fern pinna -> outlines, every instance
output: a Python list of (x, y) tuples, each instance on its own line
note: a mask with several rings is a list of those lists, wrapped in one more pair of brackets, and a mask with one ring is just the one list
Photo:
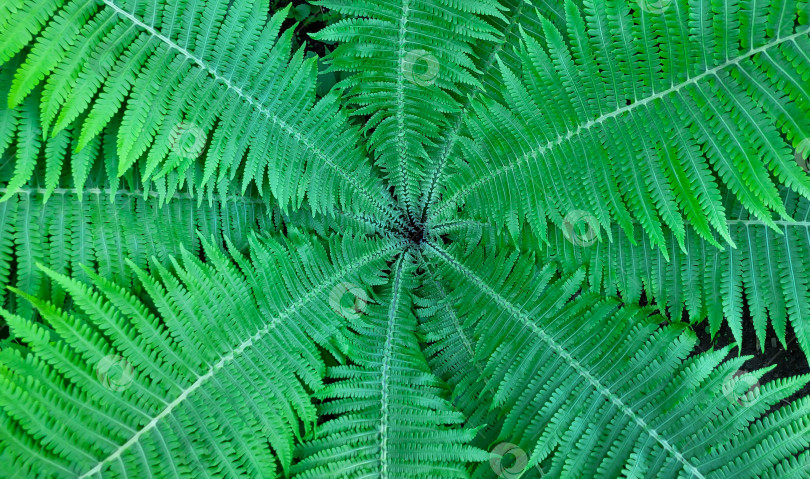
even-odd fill
[[(805, 0), (390, 0), (330, 0), (283, 2), (263, 0), (3, 0), (0, 11), (0, 210), (0, 477), (66, 477), (509, 477), (810, 477), (810, 375), (774, 375), (773, 365), (748, 371), (741, 345), (751, 330), (764, 351), (767, 337), (798, 345), (804, 363), (810, 352), (810, 4)], [(707, 327), (712, 336), (727, 327), (735, 342), (722, 345), (696, 335)]]

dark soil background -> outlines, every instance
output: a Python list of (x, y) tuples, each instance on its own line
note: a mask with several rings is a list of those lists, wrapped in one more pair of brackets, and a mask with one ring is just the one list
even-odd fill
[(306, 41), (307, 46), (307, 50), (315, 53), (322, 57), (327, 53), (327, 44), (312, 39), (310, 35), (319, 31), (328, 25), (338, 20), (339, 16), (323, 7), (312, 5), (307, 0), (271, 0), (270, 11), (274, 11), (291, 4), (290, 10), (287, 18), (283, 24), (282, 30), (295, 26), (294, 39), (294, 47), (296, 48)]
[[(747, 371), (751, 371), (775, 365), (775, 368), (762, 377), (762, 383), (778, 378), (782, 378), (806, 374), (810, 374), (807, 360), (797, 341), (791, 326), (787, 325), (785, 338), (788, 348), (783, 348), (769, 322), (763, 351), (760, 350), (754, 329), (752, 319), (746, 307), (742, 318), (743, 328), (742, 349), (732, 349), (731, 355), (753, 356), (740, 368)], [(735, 342), (734, 338), (728, 325), (725, 320), (712, 341), (709, 331), (708, 321), (704, 321), (693, 326), (699, 341), (693, 355), (702, 352), (726, 346)], [(810, 395), (810, 383), (785, 401), (786, 402)]]

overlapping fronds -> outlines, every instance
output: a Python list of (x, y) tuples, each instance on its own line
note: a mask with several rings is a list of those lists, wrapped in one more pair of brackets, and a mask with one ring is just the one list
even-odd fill
[(522, 31), (530, 32), (535, 35), (542, 35), (541, 17), (550, 18), (554, 21), (563, 20), (554, 2), (530, 2), (526, 0), (506, 0), (500, 2), (504, 9), (501, 16), (491, 16), (485, 18), (498, 33), (492, 40), (478, 39), (472, 44), (472, 56), (475, 66), (474, 83), (458, 85), (458, 93), (454, 96), (460, 99), (460, 107), (449, 113), (445, 122), (433, 147), (428, 149), (427, 169), (422, 192), (420, 217), (424, 220), (431, 207), (435, 206), (441, 178), (444, 176), (450, 156), (459, 154), (460, 150), (458, 139), (467, 132), (462, 131), (468, 116), (472, 114), (472, 104), (480, 95), (489, 98), (501, 98), (501, 81), (498, 71), (498, 60), (513, 68), (517, 68), (520, 64), (518, 53)]
[(460, 206), (469, 215), (507, 226), (514, 235), (526, 220), (540, 238), (545, 238), (547, 218), (562, 228), (566, 216), (577, 210), (591, 213), (607, 232), (615, 222), (631, 235), (633, 222), (639, 222), (653, 245), (666, 253), (663, 227), (670, 229), (683, 248), (687, 221), (705, 239), (714, 232), (731, 241), (719, 189), (724, 186), (757, 218), (774, 227), (772, 213), (787, 216), (776, 186), (782, 184), (805, 197), (810, 197), (810, 177), (796, 164), (794, 149), (806, 156), (810, 147), (810, 87), (807, 82), (810, 43), (808, 18), (795, 2), (779, 0), (760, 4), (677, 0), (657, 13), (638, 5), (612, 1), (585, 2), (581, 12), (572, 2), (566, 2), (567, 40), (546, 20), (542, 41), (525, 34), (518, 71), (501, 64), (504, 104), (485, 99), (476, 104), (476, 116), (468, 122), (470, 137), (463, 141), (463, 155), (455, 158), (443, 198), (430, 217), (452, 216)]
[(769, 322), (784, 346), (789, 322), (810, 358), (810, 175), (810, 4), (805, 0), (319, 0), (289, 4), (277, 0), (5, 0), (0, 3), (0, 283), (0, 302), (0, 368), (0, 477), (99, 478), (279, 477), (640, 478), (804, 477), (810, 469), (810, 406), (808, 374), (764, 383), (765, 369), (741, 371), (748, 357), (730, 355), (737, 344), (696, 354), (693, 326), (706, 319), (713, 334), (726, 320), (739, 344), (748, 312), (763, 347)]
[(329, 291), (342, 282), (376, 277), (397, 244), (386, 241), (332, 240), (329, 253), (316, 241), (309, 240), (306, 254), (274, 240), (251, 238), (250, 259), (236, 252), (233, 260), (206, 243), (207, 264), (184, 251), (173, 273), (159, 266), (159, 280), (130, 263), (151, 301), (143, 303), (121, 287), (88, 270), (92, 286), (46, 269), (47, 274), (73, 298), (73, 312), (64, 312), (50, 303), (18, 291), (38, 308), (45, 324), (34, 323), (11, 313), (4, 313), (15, 335), (29, 349), (7, 348), (2, 351), (0, 397), (4, 465), (8, 468), (31, 475), (85, 477), (110, 474), (127, 477), (184, 476), (193, 475), (273, 477), (290, 465), (293, 439), (302, 427), (308, 432), (317, 418), (307, 390), (319, 390), (325, 370), (317, 344), (329, 348), (341, 345), (335, 333), (340, 317), (329, 304)]
[(118, 190), (111, 198), (110, 191), (94, 188), (84, 190), (82, 202), (74, 189), (56, 189), (46, 203), (43, 199), (48, 190), (25, 187), (0, 204), (0, 280), (5, 308), (27, 318), (32, 310), (29, 301), (20, 300), (5, 289), (8, 284), (39, 298), (49, 298), (54, 305), (61, 306), (66, 292), (57, 285), (45, 281), (45, 273), (36, 265), (41, 264), (56, 272), (78, 279), (88, 278), (81, 266), (93, 267), (102, 277), (130, 290), (133, 286), (134, 273), (127, 261), (149, 272), (149, 260), (154, 257), (160, 264), (168, 265), (172, 256), (179, 257), (183, 249), (196, 256), (202, 251), (197, 231), (205, 238), (216, 238), (220, 244), (226, 236), (239, 250), (246, 247), (249, 234), (254, 231), (272, 232), (276, 227), (272, 212), (259, 202), (239, 197), (223, 202), (199, 205), (187, 195), (178, 195), (161, 208), (153, 197), (140, 191)]
[[(504, 249), (487, 257), (479, 247), (462, 259), (463, 248), (429, 243), (426, 251), (440, 266), (438, 275), (447, 282), (455, 312), (474, 333), (476, 360), (485, 362), (483, 382), (495, 391), (491, 401), (506, 412), (500, 440), (519, 446), (527, 455), (524, 468), (540, 467), (552, 477), (752, 477), (799, 477), (807, 467), (810, 426), (806, 413), (809, 404), (807, 397), (769, 413), (772, 407), (804, 385), (810, 377), (799, 377), (754, 385), (766, 370), (735, 375), (746, 357), (739, 357), (723, 362), (730, 348), (688, 357), (697, 340), (691, 332), (678, 325), (660, 326), (664, 318), (650, 315), (651, 310), (592, 293), (579, 293), (585, 272), (557, 278), (554, 267), (537, 268), (533, 257)], [(453, 386), (470, 388), (463, 382)]]
[(418, 329), (420, 343), (424, 343), (423, 350), (431, 370), (438, 377), (453, 386), (451, 401), (456, 408), (463, 412), (467, 425), (481, 429), (473, 444), (478, 447), (488, 448), (498, 430), (500, 408), (480, 399), (495, 394), (481, 379), (484, 375), (485, 362), (475, 357), (474, 329), (471, 322), (464, 321), (456, 312), (449, 289), (437, 278), (435, 265), (431, 262), (425, 262), (425, 273), (421, 278), (421, 287), (414, 299), (418, 309), (419, 322)]
[[(316, 60), (304, 59), (303, 48), (291, 53), (291, 29), (279, 34), (286, 8), (269, 17), (267, 0), (187, 2), (181, 1), (138, 0), (52, 1), (14, 1), (0, 11), (0, 64), (4, 63), (2, 92), (12, 110), (3, 113), (9, 123), (0, 130), (0, 146), (6, 146), (16, 134), (18, 149), (17, 168), (9, 186), (12, 190), (25, 184), (34, 167), (33, 147), (39, 142), (38, 135), (59, 136), (72, 127), (75, 155), (90, 156), (104, 127), (114, 123), (118, 176), (137, 164), (143, 181), (174, 173), (174, 182), (182, 182), (185, 173), (201, 156), (203, 175), (194, 182), (199, 189), (226, 186), (236, 178), (244, 189), (253, 182), (261, 193), (268, 187), (283, 209), (297, 207), (306, 196), (315, 212), (361, 209), (389, 220), (399, 217), (357, 145), (357, 135), (338, 108), (336, 94), (315, 101)], [(34, 88), (43, 83), (41, 93)]]
[(737, 342), (742, 342), (744, 304), (753, 321), (754, 330), (761, 346), (765, 344), (768, 319), (778, 339), (785, 345), (786, 319), (790, 322), (799, 344), (806, 356), (810, 357), (810, 225), (810, 201), (793, 193), (783, 194), (787, 213), (796, 221), (775, 220), (778, 229), (774, 230), (736, 205), (728, 214), (730, 236), (736, 247), (717, 248), (692, 231), (687, 231), (682, 252), (673, 233), (665, 229), (665, 244), (671, 259), (666, 260), (660, 250), (654, 249), (639, 227), (635, 228), (636, 246), (614, 226), (614, 243), (575, 246), (562, 231), (556, 230), (548, 247), (543, 249), (545, 260), (559, 260), (564, 270), (571, 271), (583, 264), (588, 265), (588, 280), (597, 290), (614, 294), (618, 291), (627, 302), (638, 303), (642, 290), (675, 318), (680, 318), (685, 310), (692, 321), (708, 317), (712, 334), (716, 333), (725, 317)]
[(320, 415), (329, 419), (318, 427), (316, 437), (301, 446), (302, 459), (293, 469), (297, 477), (321, 478), (332, 477), (466, 477), (465, 464), (470, 461), (481, 461), (489, 458), (485, 452), (466, 445), (476, 435), (474, 430), (460, 427), (465, 417), (446, 400), (446, 386), (431, 373), (414, 334), (416, 320), (411, 309), (410, 291), (413, 287), (413, 259), (407, 253), (398, 259), (377, 304), (367, 304), (368, 310), (349, 317), (352, 346), (349, 356), (354, 364), (331, 367), (328, 376), (336, 381), (324, 388), (318, 395), (324, 400), (318, 409)]
[(369, 116), (364, 128), (369, 133), (369, 146), (405, 209), (412, 216), (416, 216), (429, 151), (447, 123), (447, 115), (460, 107), (456, 96), (464, 85), (478, 85), (472, 45), (475, 41), (494, 41), (499, 32), (484, 20), (488, 17), (502, 17), (498, 3), (493, 0), (473, 0), (462, 2), (451, 0), (406, 0), (387, 2), (375, 2), (364, 0), (318, 0), (318, 4), (344, 14), (348, 17), (320, 31), (316, 38), (340, 42), (328, 58), (332, 69), (354, 73), (344, 83), (350, 101), (358, 107), (354, 113)]
[(789, 320), (801, 348), (810, 357), (810, 268), (810, 201), (791, 192), (782, 192), (781, 196), (791, 220), (775, 219), (776, 231), (746, 211), (728, 194), (723, 204), (727, 210), (730, 237), (737, 247), (716, 247), (721, 240), (717, 234), (711, 243), (688, 228), (684, 239), (685, 252), (680, 249), (678, 240), (670, 230), (663, 229), (668, 259), (661, 250), (654, 247), (639, 225), (634, 223), (634, 237), (632, 242), (618, 225), (613, 225), (611, 242), (597, 242), (599, 224), (594, 216), (582, 215), (576, 222), (564, 224), (562, 229), (550, 224), (546, 242), (541, 242), (527, 229), (522, 230), (516, 241), (486, 223), (470, 221), (451, 222), (437, 228), (438, 232), (473, 245), (481, 243), (493, 248), (518, 246), (524, 252), (537, 252), (540, 264), (556, 263), (564, 273), (572, 273), (584, 266), (588, 288), (595, 292), (612, 295), (618, 293), (627, 303), (638, 303), (644, 294), (673, 318), (681, 318), (685, 312), (692, 323), (708, 318), (711, 334), (717, 333), (725, 317), (736, 340), (742, 342), (744, 307), (750, 313), (760, 346), (764, 348), (769, 319), (777, 338), (785, 345), (786, 324)]

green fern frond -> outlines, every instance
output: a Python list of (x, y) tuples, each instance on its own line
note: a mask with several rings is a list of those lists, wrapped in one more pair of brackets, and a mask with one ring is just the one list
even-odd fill
[(473, 74), (477, 68), (472, 59), (472, 44), (477, 41), (493, 41), (498, 32), (482, 18), (501, 17), (499, 5), (494, 0), (441, 1), (405, 0), (389, 3), (337, 0), (318, 0), (317, 4), (344, 14), (347, 18), (318, 32), (317, 39), (341, 42), (329, 56), (330, 69), (354, 73), (344, 83), (350, 101), (358, 107), (354, 113), (370, 117), (364, 128), (369, 134), (369, 146), (408, 214), (415, 217), (419, 206), (419, 196), (425, 172), (428, 153), (447, 121), (447, 116), (458, 108), (456, 96), (465, 85), (480, 85)]
[[(3, 349), (0, 394), (2, 436), (8, 467), (27, 474), (88, 477), (108, 472), (133, 477), (219, 473), (226, 476), (273, 477), (290, 466), (293, 439), (301, 426), (310, 431), (316, 417), (306, 389), (320, 390), (325, 369), (315, 342), (326, 347), (339, 347), (339, 336), (334, 336), (338, 315), (330, 309), (327, 292), (338, 283), (376, 275), (397, 244), (390, 242), (347, 240), (330, 242), (331, 265), (314, 270), (304, 260), (330, 264), (326, 250), (311, 241), (308, 256), (300, 257), (285, 244), (253, 237), (250, 259), (235, 253), (235, 262), (208, 244), (204, 245), (209, 262), (203, 263), (185, 250), (173, 273), (158, 265), (159, 281), (130, 263), (151, 301), (143, 303), (124, 289), (90, 271), (93, 287), (50, 270), (43, 270), (73, 298), (74, 312), (63, 312), (51, 303), (20, 292), (35, 305), (46, 323), (41, 325), (11, 313), (3, 313), (17, 338), (28, 346), (29, 350)], [(51, 428), (60, 419), (70, 427)], [(223, 426), (215, 435), (210, 429), (214, 423)]]
[(485, 452), (466, 445), (475, 435), (475, 430), (460, 428), (465, 418), (444, 398), (445, 386), (430, 371), (414, 334), (416, 320), (411, 310), (410, 293), (414, 258), (403, 254), (394, 265), (390, 280), (381, 294), (379, 304), (366, 304), (367, 312), (349, 316), (352, 346), (349, 355), (355, 364), (332, 367), (328, 375), (335, 382), (325, 387), (319, 394), (324, 400), (319, 407), (319, 416), (333, 418), (318, 426), (316, 437), (301, 446), (302, 459), (293, 469), (295, 477), (310, 478), (343, 477), (466, 477), (464, 464), (469, 461), (481, 461), (489, 458)]
[[(226, 236), (240, 249), (245, 249), (251, 231), (269, 232), (277, 228), (273, 223), (273, 215), (259, 202), (244, 198), (232, 198), (228, 201), (196, 206), (194, 198), (178, 195), (162, 208), (141, 191), (118, 190), (115, 194), (98, 188), (85, 189), (82, 202), (74, 189), (58, 189), (52, 192), (44, 189), (27, 188), (18, 190), (8, 201), (0, 202), (0, 289), (10, 284), (38, 298), (49, 298), (56, 307), (63, 304), (65, 292), (56, 285), (51, 290), (43, 272), (35, 265), (42, 264), (58, 273), (78, 279), (88, 279), (81, 266), (93, 267), (105, 278), (127, 288), (132, 288), (134, 275), (125, 262), (129, 261), (145, 271), (152, 257), (165, 266), (184, 249), (197, 256), (202, 251), (196, 230), (207, 238), (215, 237), (220, 244)], [(29, 316), (32, 309), (27, 301), (16, 301), (13, 295), (3, 293), (5, 308), (25, 317)], [(43, 198), (49, 194), (50, 198), (46, 203)]]
[[(95, 478), (283, 477), (636, 478), (805, 477), (810, 469), (810, 377), (804, 360), (810, 356), (810, 169), (810, 3), (806, 0), (294, 0), (5, 0), (0, 5), (0, 280), (0, 329), (0, 388), (0, 477)], [(776, 366), (765, 343), (768, 322), (786, 347), (789, 321), (804, 352)], [(764, 355), (727, 357), (733, 349), (747, 350), (753, 329)], [(713, 336), (725, 320), (738, 343), (720, 347)], [(705, 318), (711, 338), (693, 333)]]
[(468, 425), (481, 429), (473, 444), (479, 447), (487, 448), (493, 432), (497, 433), (495, 426), (499, 424), (500, 409), (480, 400), (481, 397), (491, 396), (495, 393), (483, 380), (485, 362), (476, 357), (474, 331), (471, 326), (475, 321), (460, 317), (454, 308), (450, 292), (437, 277), (436, 267), (428, 263), (418, 296), (414, 298), (417, 306), (420, 320), (418, 328), (420, 342), (424, 344), (424, 353), (431, 369), (439, 378), (450, 384), (456, 385), (452, 392), (452, 404), (464, 414)]
[[(806, 417), (807, 397), (769, 413), (771, 408), (810, 381), (810, 375), (758, 385), (763, 370), (734, 375), (746, 358), (741, 357), (722, 362), (729, 348), (689, 357), (697, 338), (679, 326), (659, 326), (664, 318), (650, 316), (651, 309), (625, 305), (597, 294), (579, 293), (585, 271), (556, 280), (554, 267), (538, 269), (532, 257), (505, 250), (486, 258), (482, 248), (460, 260), (461, 247), (447, 248), (429, 242), (427, 252), (440, 263), (439, 275), (447, 280), (456, 314), (474, 329), (476, 359), (487, 361), (481, 380), (496, 391), (491, 402), (504, 409), (505, 419), (500, 440), (519, 446), (527, 456), (524, 468), (542, 467), (553, 477), (581, 477), (592, 474), (602, 477), (781, 477), (785, 474), (800, 474), (805, 467), (791, 458), (806, 451), (810, 428)], [(758, 461), (744, 460), (761, 451), (762, 443), (774, 448)], [(451, 386), (468, 389), (464, 382)]]
[[(572, 274), (584, 266), (589, 289), (602, 294), (619, 294), (627, 303), (638, 303), (644, 294), (672, 318), (681, 318), (684, 312), (694, 324), (708, 318), (711, 335), (717, 333), (725, 317), (736, 341), (742, 343), (744, 305), (750, 313), (761, 350), (765, 348), (768, 319), (779, 341), (786, 347), (786, 320), (790, 321), (801, 349), (810, 358), (810, 343), (806, 318), (810, 316), (810, 275), (810, 222), (810, 201), (786, 190), (781, 196), (790, 220), (772, 220), (778, 228), (775, 232), (769, 225), (751, 216), (732, 197), (723, 202), (727, 211), (730, 236), (737, 247), (718, 248), (712, 244), (721, 240), (717, 235), (711, 243), (691, 230), (687, 230), (682, 252), (674, 233), (664, 228), (665, 246), (670, 258), (654, 247), (639, 225), (634, 224), (634, 238), (628, 238), (618, 225), (612, 225), (613, 242), (596, 242), (597, 220), (592, 216), (583, 216), (575, 224), (567, 223), (562, 230), (550, 224), (546, 243), (541, 242), (524, 228), (516, 244), (521, 250), (537, 252), (540, 264), (557, 263), (563, 273)], [(511, 238), (499, 234), (487, 224), (476, 222), (454, 222), (439, 227), (441, 232), (474, 245), (482, 243), (493, 249), (516, 246)]]
[[(596, 217), (605, 231), (615, 222), (630, 234), (635, 220), (666, 256), (663, 227), (673, 232), (683, 250), (686, 219), (704, 239), (712, 237), (712, 230), (731, 243), (719, 189), (724, 184), (753, 215), (772, 226), (771, 213), (787, 216), (775, 185), (783, 184), (806, 198), (810, 197), (810, 177), (796, 164), (792, 150), (810, 136), (807, 76), (810, 60), (804, 52), (810, 47), (807, 21), (794, 2), (771, 2), (755, 8), (729, 0), (715, 7), (705, 2), (678, 2), (658, 15), (620, 2), (585, 2), (582, 14), (569, 0), (566, 8), (569, 45), (550, 22), (544, 21), (545, 40), (539, 41), (525, 34), (520, 68), (513, 71), (502, 64), (504, 105), (487, 99), (477, 103), (475, 117), (468, 122), (471, 138), (464, 141), (463, 156), (455, 158), (442, 203), (432, 214), (433, 219), (449, 215), (462, 205), (470, 215), (507, 226), (514, 235), (525, 220), (540, 238), (546, 237), (546, 217), (560, 227), (571, 212), (584, 211)], [(723, 9), (724, 16), (709, 17), (712, 8)]]
[(501, 98), (501, 83), (498, 73), (498, 60), (504, 61), (508, 66), (515, 68), (520, 64), (518, 55), (521, 32), (526, 31), (542, 36), (540, 18), (550, 18), (554, 21), (563, 19), (552, 2), (530, 2), (526, 0), (508, 0), (500, 2), (504, 9), (503, 15), (485, 18), (500, 35), (493, 40), (477, 39), (471, 46), (476, 70), (474, 74), (475, 83), (458, 85), (459, 92), (457, 96), (463, 100), (459, 108), (449, 114), (445, 126), (441, 131), (439, 139), (435, 142), (435, 147), (428, 150), (427, 171), (422, 189), (423, 195), (420, 216), (423, 222), (438, 198), (440, 179), (445, 175), (449, 157), (458, 154), (458, 141), (472, 109), (473, 102), (482, 94), (489, 98)]
[[(52, 2), (12, 4), (0, 22), (0, 64), (9, 61), (32, 40), (32, 46), (19, 67), (9, 64), (15, 72), (7, 94), (11, 108), (23, 102), (26, 122), (32, 124), (37, 103), (41, 112), (41, 131), (22, 131), (21, 146), (31, 145), (39, 134), (57, 135), (78, 119), (76, 152), (92, 147), (104, 127), (120, 118), (116, 146), (119, 176), (141, 161), (141, 179), (161, 178), (173, 171), (182, 173), (203, 154), (204, 173), (196, 186), (212, 188), (238, 176), (243, 191), (252, 181), (261, 193), (267, 186), (283, 208), (299, 206), (306, 195), (314, 211), (332, 211), (335, 205), (350, 211), (362, 209), (389, 220), (399, 218), (357, 146), (357, 133), (348, 126), (333, 94), (315, 102), (315, 61), (304, 58), (302, 49), (291, 53), (291, 29), (279, 34), (286, 8), (267, 18), (268, 2), (245, 0), (231, 3), (129, 2), (116, 0)], [(22, 186), (28, 179), (34, 161), (26, 154), (10, 186)], [(30, 96), (32, 90), (43, 81), (41, 98)], [(26, 18), (21, 23), (10, 18)]]
[(743, 306), (747, 305), (761, 349), (765, 343), (768, 318), (778, 339), (785, 345), (786, 318), (790, 320), (798, 342), (806, 356), (810, 357), (810, 340), (806, 318), (810, 317), (809, 277), (810, 243), (808, 217), (810, 201), (789, 192), (782, 195), (790, 220), (774, 220), (777, 230), (747, 213), (737, 204), (735, 210), (729, 210), (729, 233), (737, 248), (718, 249), (693, 232), (687, 231), (684, 251), (679, 250), (677, 238), (665, 229), (666, 250), (671, 254), (669, 261), (652, 248), (637, 225), (635, 234), (636, 246), (614, 227), (615, 242), (611, 244), (595, 244), (591, 247), (577, 247), (565, 239), (565, 234), (556, 229), (549, 247), (543, 249), (550, 259), (559, 260), (567, 271), (583, 263), (588, 264), (589, 280), (599, 290), (619, 293), (629, 302), (637, 302), (642, 291), (669, 311), (669, 315), (678, 319), (685, 310), (693, 321), (708, 317), (711, 333), (716, 333), (725, 317), (736, 340), (742, 342)]

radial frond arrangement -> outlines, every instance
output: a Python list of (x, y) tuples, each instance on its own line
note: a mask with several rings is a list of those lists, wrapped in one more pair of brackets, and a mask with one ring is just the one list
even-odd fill
[[(0, 9), (0, 382), (0, 477), (19, 478), (324, 478), (810, 477), (810, 126), (810, 4), (805, 0), (362, 0), (5, 0)], [(794, 341), (799, 345), (789, 374), (766, 358)], [(754, 337), (758, 346), (752, 357), (741, 350)], [(726, 327), (733, 342), (718, 342)]]

